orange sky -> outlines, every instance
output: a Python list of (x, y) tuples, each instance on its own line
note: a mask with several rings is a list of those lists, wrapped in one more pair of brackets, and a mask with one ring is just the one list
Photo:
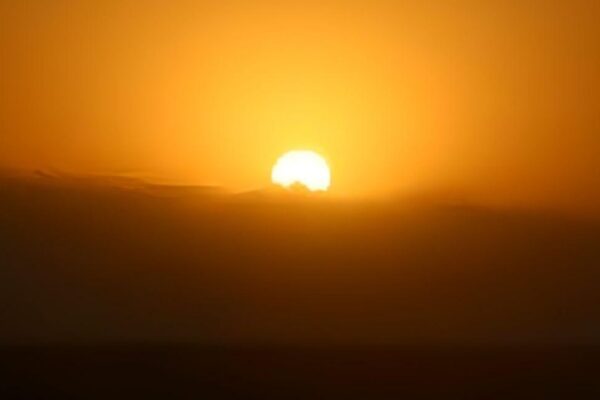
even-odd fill
[(0, 166), (51, 169), (76, 173), (130, 174), (170, 182), (218, 185), (241, 191), (268, 185), (271, 166), (282, 152), (305, 147), (321, 152), (331, 164), (333, 192), (347, 195), (364, 195), (421, 190), (458, 190), (492, 201), (557, 205), (594, 210), (600, 208), (600, 5), (597, 1), (468, 1), (448, 2), (363, 0), (349, 1), (131, 1), (0, 1)]

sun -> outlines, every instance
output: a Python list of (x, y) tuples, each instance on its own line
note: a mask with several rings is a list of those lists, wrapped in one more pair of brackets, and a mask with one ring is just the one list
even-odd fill
[(299, 184), (311, 191), (327, 191), (330, 185), (330, 170), (324, 158), (314, 151), (304, 150), (294, 150), (283, 154), (277, 161), (273, 167), (271, 177), (273, 183), (286, 188)]

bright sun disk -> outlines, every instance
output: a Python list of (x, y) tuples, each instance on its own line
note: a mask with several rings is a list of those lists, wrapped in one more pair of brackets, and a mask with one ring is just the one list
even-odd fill
[(295, 184), (301, 184), (311, 191), (326, 191), (330, 185), (330, 170), (324, 158), (315, 152), (306, 150), (295, 150), (286, 153), (279, 158), (272, 169), (272, 182), (281, 186), (288, 188)]

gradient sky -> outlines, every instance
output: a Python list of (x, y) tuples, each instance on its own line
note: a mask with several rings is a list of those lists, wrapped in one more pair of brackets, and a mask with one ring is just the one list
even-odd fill
[(0, 166), (12, 168), (49, 169), (73, 173), (126, 174), (175, 183), (221, 185), (237, 191), (267, 186), (271, 167), (281, 152), (304, 147), (322, 152), (332, 167), (332, 191), (339, 194), (364, 195), (406, 193), (416, 190), (458, 190), (489, 201), (564, 207), (597, 212), (600, 208), (600, 7), (599, 1), (463, 1), (451, 2), (362, 0), (350, 1), (136, 1), (128, 0), (68, 1), (0, 0)]

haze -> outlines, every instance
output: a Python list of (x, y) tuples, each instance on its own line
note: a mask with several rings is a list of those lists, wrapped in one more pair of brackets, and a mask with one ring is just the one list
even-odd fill
[(293, 148), (311, 148), (326, 156), (332, 167), (332, 193), (353, 196), (449, 192), (491, 203), (559, 208), (580, 213), (600, 213), (600, 77), (600, 7), (596, 1), (553, 2), (533, 1), (431, 3), (418, 1), (316, 1), (312, 2), (230, 1), (125, 1), (1, 1), (0, 12), (0, 164), (3, 168), (133, 176), (156, 182), (223, 186), (237, 192), (268, 186), (270, 169), (279, 155)]

